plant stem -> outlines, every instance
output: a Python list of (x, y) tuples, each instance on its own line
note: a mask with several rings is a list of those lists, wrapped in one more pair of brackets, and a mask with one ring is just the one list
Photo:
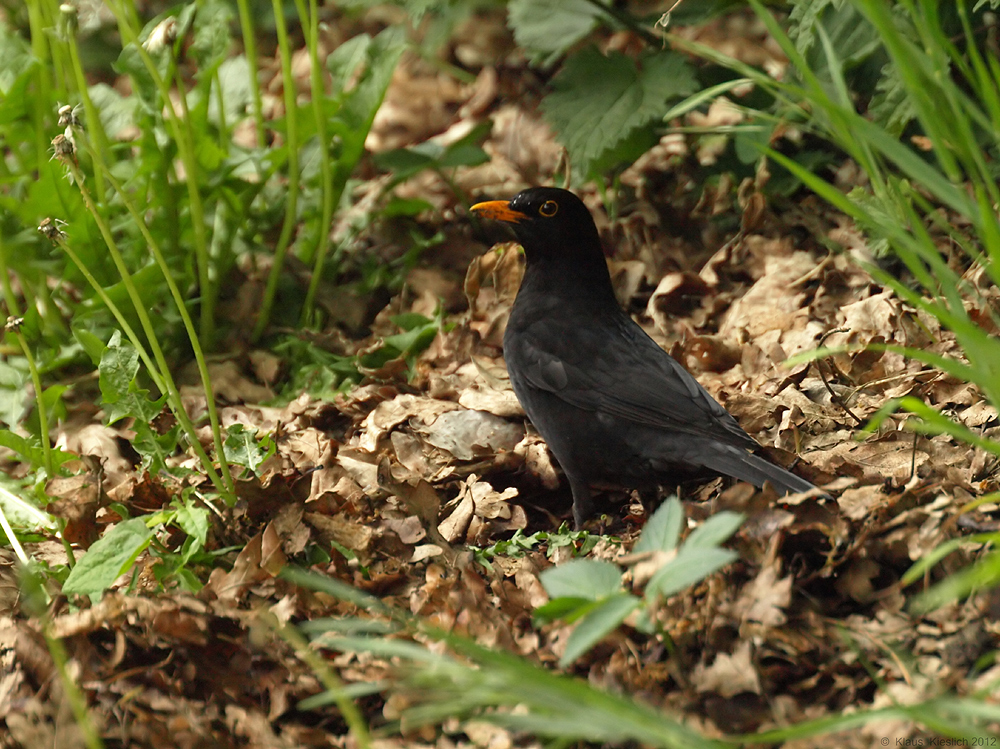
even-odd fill
[[(318, 240), (312, 273), (300, 319), (300, 325), (304, 327), (309, 324), (312, 313), (317, 290), (322, 279), (323, 268), (329, 252), (330, 240), (330, 227), (334, 208), (333, 171), (330, 164), (329, 145), (323, 108), (325, 97), (321, 66), (318, 57), (318, 10), (316, 0), (310, 0), (307, 42), (311, 60), (311, 95), (320, 153), (320, 187), (322, 194), (322, 205), (318, 229)], [(307, 16), (303, 0), (295, 0), (301, 16)]]
[(57, 239), (58, 244), (68, 255), (111, 311), (142, 359), (151, 378), (161, 393), (166, 393), (173, 412), (187, 435), (192, 448), (202, 464), (208, 478), (220, 493), (228, 495), (229, 491), (220, 478), (199, 440), (194, 426), (184, 407), (180, 394), (172, 377), (148, 314), (108, 226), (94, 205), (92, 197), (82, 182), (82, 176), (73, 161), (64, 161), (75, 180), (86, 205), (97, 225), (106, 243), (145, 332), (157, 364), (154, 363), (142, 342), (121, 312), (83, 262), (64, 239)]
[(258, 148), (264, 148), (264, 140), (265, 126), (263, 116), (263, 107), (259, 81), (257, 76), (258, 66), (258, 59), (252, 15), (249, 8), (248, 0), (237, 0), (244, 48), (250, 71), (250, 81), (255, 127), (256, 144)]
[(288, 154), (288, 183), (285, 218), (274, 254), (271, 270), (266, 285), (259, 315), (251, 335), (251, 341), (257, 341), (269, 323), (285, 258), (296, 223), (299, 186), (299, 168), (296, 91), (292, 74), (290, 45), (281, 0), (272, 0), (281, 63), (286, 125), (286, 146)]
[[(224, 453), (220, 422), (206, 359), (192, 319), (187, 309), (184, 297), (176, 283), (160, 247), (121, 185), (109, 170), (107, 178), (125, 206), (144, 239), (163, 275), (188, 336), (199, 372), (206, 398), (206, 406), (212, 429), (215, 450), (227, 492), (231, 494), (235, 494), (235, 486), (229, 465)], [(102, 163), (102, 168), (107, 169)]]
[(178, 78), (176, 82), (181, 115), (176, 111), (167, 85), (149, 54), (139, 40), (134, 21), (135, 9), (131, 8), (133, 17), (128, 17), (128, 4), (123, 0), (107, 3), (115, 15), (124, 44), (134, 44), (161, 97), (185, 171), (185, 183), (187, 188), (198, 271), (201, 300), (200, 337), (203, 344), (210, 347), (214, 339), (214, 306), (216, 290), (210, 274), (210, 263), (204, 213), (198, 182), (199, 166), (195, 155), (194, 136), (187, 107), (187, 94)]

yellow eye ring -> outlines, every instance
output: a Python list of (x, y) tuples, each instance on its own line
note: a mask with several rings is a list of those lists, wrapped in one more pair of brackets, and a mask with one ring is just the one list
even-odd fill
[(544, 217), (553, 217), (558, 211), (558, 202), (551, 200), (547, 200), (539, 207), (539, 214)]

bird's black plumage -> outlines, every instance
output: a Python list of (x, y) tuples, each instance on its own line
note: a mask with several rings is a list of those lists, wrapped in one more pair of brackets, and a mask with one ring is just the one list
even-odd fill
[(594, 512), (590, 484), (606, 481), (633, 487), (662, 483), (693, 472), (715, 472), (760, 485), (769, 480), (780, 493), (801, 492), (814, 488), (811, 483), (750, 452), (759, 447), (693, 377), (651, 339), (617, 303), (595, 224), (585, 205), (572, 192), (542, 187), (522, 191), (509, 201), (480, 202), (470, 210), (482, 216), (508, 223), (524, 248), (527, 265), (504, 335), (504, 354), (513, 389), (532, 423), (545, 439), (567, 477), (572, 490), (574, 519), (578, 527)]

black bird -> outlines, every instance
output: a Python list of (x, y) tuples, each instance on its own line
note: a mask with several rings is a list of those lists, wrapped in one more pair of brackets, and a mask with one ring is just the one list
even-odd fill
[(480, 216), (509, 224), (525, 252), (526, 270), (504, 333), (504, 355), (515, 395), (563, 469), (572, 490), (574, 521), (578, 527), (595, 512), (590, 485), (600, 481), (638, 488), (712, 472), (747, 481), (759, 487), (767, 480), (781, 493), (802, 492), (816, 488), (811, 483), (750, 452), (760, 447), (682, 366), (654, 342), (617, 303), (595, 223), (582, 201), (567, 190), (537, 186), (520, 192), (509, 201), (480, 202), (469, 209)]

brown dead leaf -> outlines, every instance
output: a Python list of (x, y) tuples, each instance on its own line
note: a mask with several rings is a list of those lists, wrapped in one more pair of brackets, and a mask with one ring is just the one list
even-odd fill
[(454, 543), (463, 538), (472, 520), (475, 510), (475, 504), (471, 494), (464, 492), (460, 496), (457, 504), (438, 526), (438, 530), (442, 537), (450, 543)]
[(222, 568), (215, 568), (203, 590), (204, 595), (210, 594), (224, 601), (235, 602), (242, 598), (253, 584), (268, 578), (271, 574), (261, 568), (263, 532), (260, 532), (250, 539), (244, 549), (239, 553), (231, 571), (226, 573)]
[(762, 693), (759, 675), (751, 656), (751, 644), (749, 640), (742, 640), (735, 647), (731, 654), (719, 652), (711, 664), (697, 663), (691, 674), (691, 683), (698, 692), (713, 692), (725, 698), (731, 698), (743, 692), (758, 694)]
[(884, 493), (879, 486), (870, 485), (845, 490), (837, 497), (837, 501), (844, 515), (852, 520), (858, 521), (863, 520), (878, 511), (885, 509), (889, 504), (889, 499)]
[(362, 558), (366, 558), (374, 533), (372, 529), (343, 513), (330, 516), (317, 513), (304, 513), (303, 520), (316, 530), (320, 538), (325, 542), (335, 542), (355, 552)]
[(195, 615), (176, 606), (175, 608), (165, 608), (157, 612), (151, 623), (154, 630), (167, 641), (172, 642), (198, 646), (206, 646), (209, 641), (209, 623), (204, 615)]
[(101, 535), (97, 527), (97, 513), (106, 503), (106, 497), (102, 497), (103, 472), (99, 470), (70, 477), (55, 477), (46, 482), (45, 493), (53, 500), (46, 507), (47, 512), (65, 521), (63, 536), (68, 542), (86, 549)]
[(465, 409), (444, 412), (429, 423), (414, 423), (414, 430), (423, 435), (427, 442), (452, 454), (456, 459), (467, 460), (502, 451), (510, 451), (522, 440), (524, 432), (524, 428), (487, 412)]
[(391, 400), (380, 402), (362, 423), (362, 429), (357, 438), (357, 446), (371, 454), (377, 451), (381, 438), (394, 428), (408, 420), (413, 420), (417, 423), (430, 424), (441, 414), (461, 408), (457, 403), (407, 394), (399, 394)]
[(395, 533), (404, 544), (412, 545), (417, 543), (427, 536), (427, 532), (421, 524), (420, 519), (413, 515), (401, 518), (391, 517), (385, 517), (382, 522), (384, 527)]
[(742, 627), (750, 625), (750, 631), (779, 627), (787, 621), (786, 609), (791, 603), (792, 584), (793, 580), (792, 576), (781, 577), (781, 562), (777, 556), (769, 554), (768, 560), (751, 583), (743, 587), (739, 597), (733, 607), (733, 616), (739, 619)]
[(459, 397), (458, 403), (468, 409), (487, 412), (503, 418), (524, 418), (524, 412), (512, 389), (497, 389), (484, 384), (482, 386), (478, 385), (463, 390)]
[(667, 273), (659, 282), (647, 304), (646, 314), (653, 319), (658, 329), (668, 335), (674, 331), (675, 319), (680, 315), (702, 304), (703, 299), (710, 291), (708, 284), (699, 276), (692, 272)]
[(514, 452), (524, 457), (525, 465), (529, 472), (536, 477), (547, 490), (555, 490), (559, 485), (559, 473), (552, 455), (544, 441), (536, 434), (526, 434), (524, 439), (515, 447)]
[[(817, 263), (810, 253), (792, 250), (789, 241), (754, 242), (751, 236), (747, 240), (762, 266), (762, 275), (743, 297), (736, 300), (726, 315), (720, 333), (725, 338), (740, 340), (745, 334), (765, 350), (769, 347), (761, 343), (760, 339), (769, 334), (774, 342), (780, 341), (786, 332), (795, 330), (809, 322), (809, 318), (803, 307), (804, 290), (798, 285), (802, 278), (807, 278)], [(789, 356), (797, 351), (791, 350), (786, 352)]]

